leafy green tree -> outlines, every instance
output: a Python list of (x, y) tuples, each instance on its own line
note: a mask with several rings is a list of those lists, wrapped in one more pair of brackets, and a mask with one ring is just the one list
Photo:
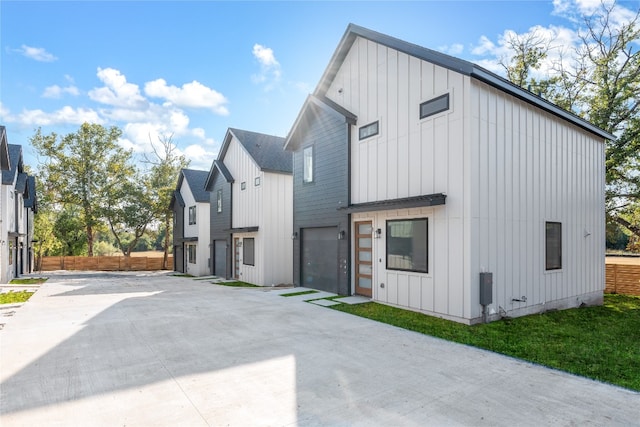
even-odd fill
[(87, 251), (87, 236), (83, 230), (83, 222), (80, 210), (76, 207), (69, 205), (58, 213), (54, 224), (53, 233), (57, 240), (62, 243), (62, 251), (61, 255), (66, 256), (84, 255)]
[(168, 258), (169, 248), (171, 244), (170, 238), (172, 234), (172, 211), (169, 206), (177, 181), (178, 175), (181, 169), (187, 168), (189, 164), (184, 155), (178, 154), (177, 149), (172, 141), (172, 136), (160, 136), (158, 148), (152, 141), (153, 155), (145, 157), (145, 162), (151, 166), (147, 175), (147, 181), (153, 190), (153, 194), (151, 195), (154, 214), (155, 219), (161, 224), (160, 228), (165, 230), (164, 235), (163, 248), (164, 252), (163, 261), (163, 268), (168, 268)]
[(80, 212), (79, 219), (85, 234), (88, 256), (93, 256), (93, 245), (96, 230), (103, 224), (104, 203), (108, 185), (130, 176), (134, 172), (131, 163), (131, 151), (125, 150), (116, 143), (122, 132), (116, 127), (106, 128), (98, 124), (84, 123), (77, 132), (69, 134), (60, 139), (54, 132), (44, 136), (39, 128), (31, 139), (31, 143), (43, 160), (40, 165), (43, 177), (48, 182), (55, 194), (53, 202), (66, 206), (79, 206)]
[(584, 25), (579, 32), (580, 44), (571, 55), (562, 55), (554, 65), (555, 73), (547, 78), (537, 80), (532, 77), (532, 71), (538, 69), (551, 47), (535, 35), (514, 37), (509, 44), (515, 54), (507, 61), (502, 61), (509, 79), (516, 84), (533, 90), (562, 107), (571, 111), (616, 136), (615, 140), (607, 141), (605, 166), (606, 180), (606, 209), (608, 222), (614, 222), (640, 238), (640, 137), (640, 41), (639, 10), (628, 21), (620, 22), (617, 3), (603, 3), (598, 12), (584, 18)]

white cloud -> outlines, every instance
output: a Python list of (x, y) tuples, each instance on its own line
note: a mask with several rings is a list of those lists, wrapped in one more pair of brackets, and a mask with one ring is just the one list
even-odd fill
[(33, 47), (25, 45), (22, 45), (20, 49), (15, 50), (20, 53), (24, 56), (31, 59), (41, 62), (52, 62), (59, 59), (52, 54), (48, 52), (43, 48)]
[(98, 114), (97, 112), (91, 109), (79, 108), (74, 108), (69, 106), (65, 106), (60, 109), (53, 112), (45, 112), (39, 109), (31, 110), (24, 110), (20, 113), (13, 116), (11, 121), (26, 125), (45, 126), (69, 124), (80, 125), (85, 122), (104, 124), (105, 122)]
[(45, 89), (42, 96), (45, 98), (50, 98), (57, 99), (62, 98), (63, 94), (67, 94), (75, 96), (78, 96), (80, 92), (77, 87), (73, 86), (61, 87), (57, 85), (53, 85), (46, 88)]
[(186, 147), (184, 151), (184, 154), (187, 159), (191, 161), (190, 167), (196, 169), (206, 170), (210, 168), (213, 161), (217, 157), (217, 152), (210, 150), (205, 149), (202, 145), (197, 144), (193, 144)]
[(281, 68), (279, 63), (276, 59), (272, 49), (256, 43), (253, 47), (252, 53), (260, 65), (260, 73), (252, 75), (252, 81), (257, 84), (264, 84), (264, 89), (267, 91), (271, 90), (279, 82), (281, 75)]
[(195, 80), (190, 83), (183, 84), (180, 88), (176, 86), (170, 85), (162, 78), (146, 83), (144, 88), (145, 94), (151, 97), (162, 98), (179, 107), (196, 108), (204, 108), (211, 109), (214, 113), (225, 116), (229, 114), (225, 105), (228, 101), (222, 94), (212, 89), (207, 87)]
[(464, 46), (463, 45), (459, 43), (454, 43), (456, 44), (442, 46), (438, 48), (438, 50), (444, 53), (446, 53), (453, 56), (460, 55), (462, 54), (464, 50)]
[(97, 76), (106, 86), (89, 91), (89, 97), (95, 101), (104, 104), (119, 107), (124, 107), (136, 109), (146, 108), (149, 105), (147, 101), (140, 93), (138, 85), (127, 82), (126, 77), (118, 70), (111, 68), (102, 69), (98, 68)]

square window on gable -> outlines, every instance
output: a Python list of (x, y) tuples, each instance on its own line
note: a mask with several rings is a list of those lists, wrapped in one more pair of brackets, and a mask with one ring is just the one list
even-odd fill
[(420, 104), (420, 120), (425, 118), (439, 113), (450, 109), (449, 100), (449, 95), (448, 93), (424, 102)]
[(375, 122), (365, 125), (359, 128), (359, 140), (362, 140), (367, 138), (378, 134), (379, 132), (379, 121), (375, 121)]
[(260, 177), (256, 177), (254, 181), (254, 185), (256, 186), (260, 186)]
[(246, 182), (242, 182), (241, 185), (241, 190), (245, 190), (246, 188)]

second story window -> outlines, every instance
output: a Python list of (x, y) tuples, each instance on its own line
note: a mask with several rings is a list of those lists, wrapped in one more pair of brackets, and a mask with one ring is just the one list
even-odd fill
[(196, 224), (196, 206), (193, 206), (189, 207), (189, 224), (191, 225)]
[(379, 132), (379, 122), (377, 121), (366, 125), (359, 128), (359, 140), (362, 140), (378, 134)]
[(217, 211), (218, 213), (222, 212), (222, 189), (221, 189), (217, 191)]
[(313, 163), (314, 151), (313, 146), (308, 146), (303, 151), (303, 183), (310, 183), (314, 181), (313, 172)]

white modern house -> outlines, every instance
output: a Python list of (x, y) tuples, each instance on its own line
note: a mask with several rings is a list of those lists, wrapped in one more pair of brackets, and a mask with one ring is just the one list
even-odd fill
[(209, 275), (210, 264), (208, 238), (210, 233), (209, 228), (209, 195), (204, 188), (204, 183), (207, 177), (207, 171), (188, 169), (182, 169), (178, 177), (176, 189), (172, 198), (170, 206), (174, 213), (174, 270), (195, 276)]
[(292, 283), (293, 259), (293, 247), (291, 235), (293, 225), (292, 192), (292, 155), (283, 149), (284, 138), (237, 129), (228, 128), (217, 160), (213, 163), (204, 187), (210, 192), (211, 216), (211, 240), (212, 275), (235, 279), (262, 286)]
[(37, 206), (35, 195), (35, 179), (24, 172), (22, 145), (7, 144), (6, 130), (5, 126), (0, 126), (0, 137), (3, 141), (0, 145), (0, 164), (2, 168), (2, 182), (0, 188), (0, 283), (7, 283), (12, 279), (32, 272), (34, 267), (33, 250), (33, 221)]
[(605, 237), (604, 184), (605, 141), (615, 137), (576, 116), (474, 64), (387, 36), (352, 24), (347, 29), (313, 94), (308, 98), (284, 143), (294, 158), (294, 283), (348, 295), (361, 294), (375, 301), (469, 324), (544, 311), (603, 302)]

